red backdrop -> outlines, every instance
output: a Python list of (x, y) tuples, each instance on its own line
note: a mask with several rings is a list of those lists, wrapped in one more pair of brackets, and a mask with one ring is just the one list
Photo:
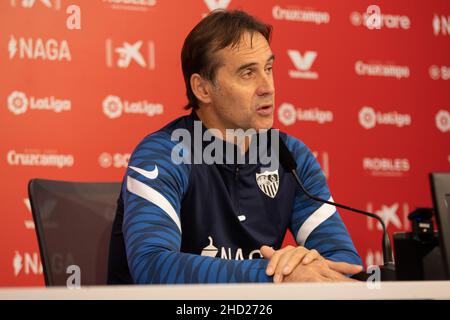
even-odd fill
[[(180, 63), (180, 51), (185, 36), (204, 15), (216, 8), (242, 8), (274, 26), (272, 48), (276, 56), (275, 73), (277, 94), (275, 126), (303, 140), (316, 154), (327, 176), (335, 200), (380, 214), (386, 221), (390, 233), (410, 229), (406, 216), (415, 207), (432, 206), (427, 175), (431, 171), (450, 171), (450, 3), (445, 0), (413, 1), (377, 1), (273, 0), (261, 1), (239, 0), (85, 0), (1, 0), (0, 5), (0, 211), (0, 286), (43, 285), (42, 270), (27, 192), (27, 182), (34, 177), (84, 181), (121, 181), (130, 152), (144, 136), (184, 113), (185, 92)], [(381, 232), (375, 224), (363, 217), (340, 210), (365, 264), (381, 263), (380, 246)], [(381, 16), (370, 16), (367, 24), (365, 12), (372, 3), (378, 5)]]

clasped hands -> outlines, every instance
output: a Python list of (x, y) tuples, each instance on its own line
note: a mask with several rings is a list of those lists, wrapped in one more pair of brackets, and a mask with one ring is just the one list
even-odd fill
[(268, 246), (263, 246), (259, 249), (264, 258), (270, 260), (266, 270), (266, 274), (273, 277), (274, 283), (289, 282), (353, 282), (357, 280), (348, 278), (346, 275), (353, 275), (362, 271), (362, 266), (341, 262), (336, 262), (323, 258), (316, 249), (309, 250), (301, 246), (296, 247), (289, 245), (281, 249), (275, 250)]

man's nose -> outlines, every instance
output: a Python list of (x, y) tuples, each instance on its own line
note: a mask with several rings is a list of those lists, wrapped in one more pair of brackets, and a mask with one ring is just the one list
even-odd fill
[(257, 94), (261, 96), (264, 95), (273, 95), (275, 91), (274, 87), (274, 83), (272, 75), (263, 74), (265, 75), (261, 76), (260, 82), (257, 90)]

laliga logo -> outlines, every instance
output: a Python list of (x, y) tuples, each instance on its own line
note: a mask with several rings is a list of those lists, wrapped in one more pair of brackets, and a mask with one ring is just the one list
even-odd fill
[(28, 99), (24, 92), (17, 91), (13, 91), (9, 96), (7, 100), (8, 109), (17, 116), (26, 112), (28, 108), (31, 110), (49, 110), (58, 113), (71, 110), (71, 100), (58, 99), (53, 96), (49, 97), (42, 98), (38, 98), (31, 96)]
[(333, 121), (333, 113), (328, 110), (322, 110), (318, 108), (312, 108), (304, 109), (300, 108), (296, 109), (292, 104), (287, 103), (283, 103), (278, 110), (278, 116), (281, 123), (285, 125), (290, 125), (294, 124), (296, 120), (300, 121), (315, 122), (322, 124)]
[(368, 107), (364, 107), (360, 110), (359, 115), (359, 121), (362, 126), (366, 129), (370, 129), (375, 127), (376, 123), (376, 114), (373, 108)]
[(410, 126), (412, 121), (410, 114), (401, 114), (395, 111), (390, 112), (386, 113), (376, 112), (372, 107), (365, 106), (360, 110), (359, 115), (359, 122), (364, 129), (370, 129), (374, 128), (377, 124), (382, 125), (391, 125), (399, 127)]
[(110, 95), (110, 96), (106, 97), (103, 102), (103, 111), (109, 118), (114, 119), (120, 117), (122, 113), (123, 107), (121, 100), (119, 97)]
[(144, 114), (148, 116), (152, 116), (159, 115), (163, 113), (163, 105), (158, 103), (150, 103), (145, 100), (142, 101), (130, 102), (126, 100), (121, 100), (118, 96), (110, 95), (103, 100), (103, 111), (110, 119), (114, 119), (120, 117), (123, 113), (128, 114)]
[(436, 115), (435, 119), (437, 128), (444, 133), (450, 131), (450, 114), (448, 111), (444, 110), (440, 110)]
[(27, 109), (28, 105), (28, 101), (26, 96), (23, 92), (15, 91), (13, 92), (12, 92), (8, 98), (8, 109), (12, 112), (17, 115), (25, 113)]
[(111, 154), (105, 152), (101, 154), (100, 153), (99, 160), (99, 165), (103, 168), (108, 168), (112, 166), (112, 164), (113, 160)]
[(296, 120), (297, 116), (295, 107), (291, 104), (287, 103), (283, 103), (279, 108), (278, 110), (278, 114), (279, 120), (282, 124), (286, 126), (294, 124)]

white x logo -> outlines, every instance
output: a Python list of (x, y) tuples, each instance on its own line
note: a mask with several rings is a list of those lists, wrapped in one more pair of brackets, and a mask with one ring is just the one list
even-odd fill
[(133, 60), (141, 66), (146, 68), (146, 63), (143, 57), (139, 51), (143, 43), (143, 41), (137, 41), (137, 42), (133, 44), (127, 43), (129, 42), (124, 42), (123, 46), (115, 49), (116, 52), (120, 55), (120, 59), (117, 61), (117, 65), (122, 68), (127, 68), (130, 64), (132, 60)]

